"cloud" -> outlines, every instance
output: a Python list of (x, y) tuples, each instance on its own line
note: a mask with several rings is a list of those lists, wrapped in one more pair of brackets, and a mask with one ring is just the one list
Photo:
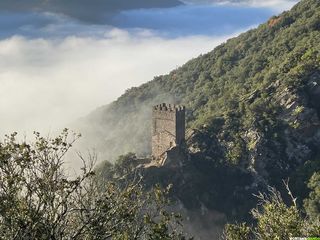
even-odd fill
[(104, 23), (114, 14), (120, 11), (131, 9), (150, 8), (160, 8), (173, 7), (182, 4), (179, 0), (107, 0), (37, 0), (18, 0), (14, 1), (10, 0), (0, 0), (0, 9), (3, 11), (17, 11), (21, 12), (26, 11), (51, 12), (61, 14), (87, 22), (98, 23)]
[(12, 12), (17, 12), (42, 13), (49, 12), (62, 15), (89, 23), (98, 24), (104, 24), (109, 23), (115, 15), (124, 11), (143, 9), (166, 8), (170, 8), (186, 4), (202, 5), (211, 4), (224, 4), (231, 5), (229, 4), (254, 7), (267, 7), (275, 9), (278, 11), (287, 9), (293, 6), (299, 0), (267, 0), (263, 1), (259, 0), (133, 0), (67, 0), (14, 0), (16, 1), (8, 0), (0, 0), (0, 7), (2, 14), (7, 11)]
[[(8, 38), (14, 35), (21, 35), (30, 38), (57, 38), (73, 35), (81, 37), (86, 36), (103, 36), (104, 32), (114, 27), (126, 29), (133, 32), (137, 29), (148, 29), (153, 31), (162, 36), (172, 38), (184, 36), (199, 35), (213, 35), (218, 36), (230, 34), (240, 29), (246, 29), (250, 26), (256, 25), (267, 20), (271, 16), (289, 8), (289, 6), (281, 6), (274, 3), (280, 0), (263, 1), (263, 3), (252, 0), (251, 3), (256, 7), (245, 5), (234, 4), (202, 5), (184, 5), (172, 8), (164, 9), (137, 9), (122, 11), (114, 15), (109, 19), (107, 24), (91, 24), (80, 22), (73, 18), (67, 16), (54, 13), (44, 12), (30, 12), (26, 11), (20, 12), (0, 12), (0, 39)], [(260, 7), (261, 4), (269, 4), (268, 7)], [(97, 16), (92, 12), (92, 16)], [(271, 6), (277, 6), (277, 9)], [(289, 1), (282, 1), (287, 3)]]
[(193, 57), (210, 50), (230, 36), (215, 38), (202, 36), (170, 39), (160, 38), (147, 31), (142, 30), (134, 34), (116, 28), (106, 32), (103, 37), (66, 37), (58, 40), (41, 38), (31, 39), (16, 36), (0, 41), (0, 111), (1, 135), (14, 131), (24, 132), (26, 131), (55, 129), (86, 114), (97, 107), (112, 101), (122, 94), (128, 88), (139, 85), (150, 80), (156, 75), (164, 74)]
[(103, 36), (104, 32), (112, 27), (107, 25), (85, 24), (69, 17), (47, 12), (43, 13), (39, 12), (0, 12), (0, 29), (3, 29), (0, 33), (0, 39), (8, 38), (15, 35), (19, 35), (24, 36), (28, 38), (58, 38), (76, 35), (79, 36)]
[(164, 37), (174, 38), (183, 36), (200, 35), (213, 35), (218, 36), (231, 34), (239, 29), (246, 29), (250, 26), (256, 25), (267, 20), (274, 13), (268, 9), (230, 6), (183, 6), (167, 9), (144, 9), (124, 11), (115, 15), (109, 22), (108, 25), (96, 24), (84, 24), (69, 17), (51, 13), (29, 12), (14, 12), (0, 13), (0, 39), (8, 38), (14, 35), (21, 35), (30, 38), (58, 38), (72, 36), (77, 36), (81, 37), (88, 36), (102, 37), (105, 32), (115, 27), (126, 29), (131, 32), (136, 32), (136, 29), (148, 29)]
[(299, 0), (248, 0), (183, 0), (184, 3), (189, 4), (195, 4), (197, 5), (202, 4), (206, 5), (207, 4), (221, 4), (226, 5), (224, 4), (231, 5), (245, 6), (263, 8), (267, 7), (273, 9), (277, 12), (290, 9), (293, 5), (299, 2)]

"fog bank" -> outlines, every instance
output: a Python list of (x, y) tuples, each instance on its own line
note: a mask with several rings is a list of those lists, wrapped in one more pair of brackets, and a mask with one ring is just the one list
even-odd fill
[(61, 127), (78, 118), (87, 114), (92, 110), (117, 98), (128, 88), (139, 85), (153, 79), (155, 75), (165, 74), (194, 57), (211, 50), (230, 36), (216, 37), (197, 36), (171, 39), (160, 38), (150, 32), (142, 30), (133, 34), (119, 29), (113, 29), (104, 33), (104, 37), (68, 37), (61, 39), (46, 39), (40, 38), (32, 39), (16, 36), (0, 41), (0, 92), (1, 96), (0, 105), (0, 120), (1, 124), (0, 135), (16, 131), (27, 133), (34, 130), (47, 131)]

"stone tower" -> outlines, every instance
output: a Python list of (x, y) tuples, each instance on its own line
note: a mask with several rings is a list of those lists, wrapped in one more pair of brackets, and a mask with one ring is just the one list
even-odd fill
[(152, 116), (152, 154), (153, 158), (158, 159), (162, 157), (168, 150), (174, 147), (182, 144), (185, 140), (185, 106), (180, 106), (168, 104), (164, 103), (153, 107)]

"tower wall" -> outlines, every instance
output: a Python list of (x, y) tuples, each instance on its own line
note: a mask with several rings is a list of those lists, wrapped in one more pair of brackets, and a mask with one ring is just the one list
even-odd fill
[(152, 154), (154, 158), (158, 158), (168, 150), (174, 146), (180, 145), (184, 142), (185, 138), (185, 107), (181, 106), (172, 105), (163, 103), (154, 107), (152, 113)]

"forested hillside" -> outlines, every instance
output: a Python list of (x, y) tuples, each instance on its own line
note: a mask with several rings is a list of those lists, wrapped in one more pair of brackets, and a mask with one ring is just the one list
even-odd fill
[[(113, 151), (106, 153), (111, 160), (119, 155), (129, 151), (140, 153), (149, 153), (151, 105), (164, 101), (186, 104), (188, 111), (187, 121), (190, 128), (203, 128), (212, 132), (211, 137), (223, 140), (227, 155), (222, 158), (231, 163), (249, 165), (248, 153), (255, 151), (261, 137), (267, 137), (279, 141), (286, 137), (278, 131), (288, 130), (298, 132), (305, 127), (301, 117), (311, 116), (319, 108), (317, 90), (317, 84), (319, 65), (319, 1), (303, 1), (290, 11), (279, 16), (271, 18), (268, 22), (221, 45), (209, 53), (194, 59), (167, 75), (155, 77), (155, 79), (137, 88), (130, 89), (116, 101), (109, 105), (98, 109), (81, 122), (89, 124), (91, 129), (84, 129), (87, 135), (101, 135), (99, 141), (102, 146), (109, 146)], [(314, 115), (315, 120), (317, 125), (317, 116)]]
[(112, 104), (100, 108), (78, 123), (79, 128), (89, 142), (99, 143), (97, 149), (105, 160), (113, 161), (118, 155), (133, 151), (139, 155), (146, 155), (150, 153), (150, 140), (151, 106), (163, 102), (168, 102), (187, 105), (187, 124), (190, 134), (188, 141), (188, 147), (194, 162), (191, 170), (197, 173), (192, 178), (195, 193), (190, 192), (190, 197), (186, 197), (184, 203), (192, 202), (196, 195), (198, 203), (190, 204), (190, 208), (204, 204), (207, 208), (226, 213), (228, 217), (243, 216), (244, 212), (254, 204), (251, 193), (268, 185), (281, 189), (283, 179), (290, 177), (290, 183), (293, 193), (298, 196), (298, 202), (302, 207), (303, 199), (308, 197), (309, 192), (307, 184), (312, 175), (320, 169), (320, 0), (301, 0), (292, 10), (271, 18), (268, 22), (235, 38), (229, 40), (212, 51), (190, 61), (167, 75), (156, 77), (151, 81), (139, 87), (130, 89)]

